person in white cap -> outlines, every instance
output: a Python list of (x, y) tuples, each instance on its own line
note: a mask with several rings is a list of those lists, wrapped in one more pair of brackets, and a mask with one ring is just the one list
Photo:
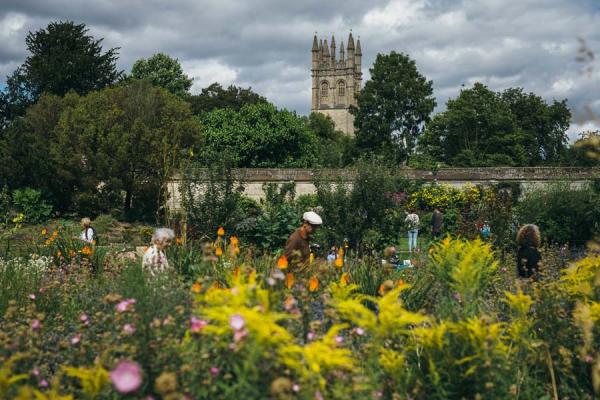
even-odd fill
[(302, 267), (308, 263), (310, 256), (310, 249), (309, 244), (310, 236), (322, 223), (321, 217), (313, 211), (308, 211), (303, 214), (302, 221), (302, 226), (292, 233), (286, 243), (284, 253), (292, 270), (301, 267)]

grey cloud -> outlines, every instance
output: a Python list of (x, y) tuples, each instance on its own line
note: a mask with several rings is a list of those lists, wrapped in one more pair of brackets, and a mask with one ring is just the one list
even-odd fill
[[(200, 81), (210, 81), (212, 77), (231, 77), (235, 83), (250, 86), (280, 106), (306, 113), (310, 106), (310, 47), (314, 30), (327, 37), (335, 33), (338, 44), (346, 39), (350, 29), (362, 37), (364, 79), (378, 52), (403, 51), (415, 59), (421, 72), (433, 81), (439, 110), (443, 110), (445, 101), (457, 95), (462, 85), (481, 80), (496, 91), (511, 86), (521, 86), (550, 100), (568, 97), (571, 107), (578, 109), (599, 99), (600, 75), (584, 76), (578, 72), (582, 67), (574, 61), (577, 49), (576, 36), (586, 37), (590, 47), (600, 53), (600, 8), (594, 0), (567, 2), (560, 0), (380, 0), (367, 2), (359, 0), (308, 0), (292, 2), (277, 0), (181, 0), (177, 1), (59, 0), (3, 0), (0, 12), (0, 77), (7, 75), (26, 57), (24, 39), (27, 31), (39, 29), (52, 20), (67, 19), (86, 23), (95, 37), (105, 37), (104, 47), (121, 47), (119, 65), (127, 71), (136, 59), (161, 51), (178, 58), (186, 65), (197, 66), (204, 61), (212, 67), (196, 69), (204, 75)], [(23, 25), (10, 30), (4, 22), (21, 18)], [(220, 65), (228, 72), (219, 71)]]

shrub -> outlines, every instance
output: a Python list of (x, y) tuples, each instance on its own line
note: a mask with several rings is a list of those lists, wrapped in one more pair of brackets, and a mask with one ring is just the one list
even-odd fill
[(554, 183), (545, 187), (536, 188), (525, 193), (516, 210), (517, 220), (520, 225), (530, 223), (538, 225), (545, 240), (552, 243), (577, 245), (582, 246), (596, 234), (600, 232), (600, 196), (588, 187), (577, 188), (567, 183)]
[(50, 216), (52, 211), (52, 207), (42, 199), (42, 192), (29, 188), (15, 190), (13, 193), (12, 198), (13, 205), (17, 211), (24, 214), (26, 222), (35, 223), (45, 222)]

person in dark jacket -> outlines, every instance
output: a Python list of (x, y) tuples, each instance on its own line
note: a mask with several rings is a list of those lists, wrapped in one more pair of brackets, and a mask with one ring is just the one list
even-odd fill
[(440, 209), (436, 207), (433, 212), (432, 215), (431, 222), (432, 230), (432, 234), (433, 238), (437, 238), (441, 236), (442, 232), (443, 216), (443, 214)]
[(528, 224), (521, 227), (518, 232), (516, 237), (518, 248), (516, 262), (517, 260), (517, 270), (519, 278), (531, 279), (535, 280), (538, 276), (541, 264), (541, 256), (539, 249), (541, 242), (541, 238), (539, 229), (536, 225)]

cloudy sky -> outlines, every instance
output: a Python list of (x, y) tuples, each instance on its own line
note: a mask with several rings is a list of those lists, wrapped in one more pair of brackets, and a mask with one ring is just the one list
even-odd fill
[[(278, 0), (0, 0), (0, 84), (27, 56), (24, 41), (27, 32), (44, 27), (52, 20), (70, 20), (87, 23), (92, 35), (104, 39), (105, 47), (120, 47), (119, 67), (128, 72), (135, 60), (161, 51), (179, 59), (188, 75), (195, 79), (192, 91), (196, 92), (214, 81), (251, 87), (277, 105), (305, 114), (310, 109), (310, 50), (315, 30), (321, 36), (336, 34), (337, 43), (346, 39), (350, 30), (362, 40), (364, 80), (377, 54), (394, 50), (407, 53), (415, 60), (420, 71), (434, 82), (434, 93), (438, 100), (438, 111), (443, 110), (446, 100), (457, 95), (461, 87), (480, 81), (497, 90), (518, 86), (541, 95), (547, 100), (567, 98), (577, 116), (570, 131), (572, 138), (582, 129), (598, 129), (600, 123), (600, 0), (298, 0), (294, 1)], [(583, 38), (596, 57), (583, 63), (576, 60), (581, 45), (578, 37)], [(584, 111), (587, 106), (596, 112), (598, 121)]]

